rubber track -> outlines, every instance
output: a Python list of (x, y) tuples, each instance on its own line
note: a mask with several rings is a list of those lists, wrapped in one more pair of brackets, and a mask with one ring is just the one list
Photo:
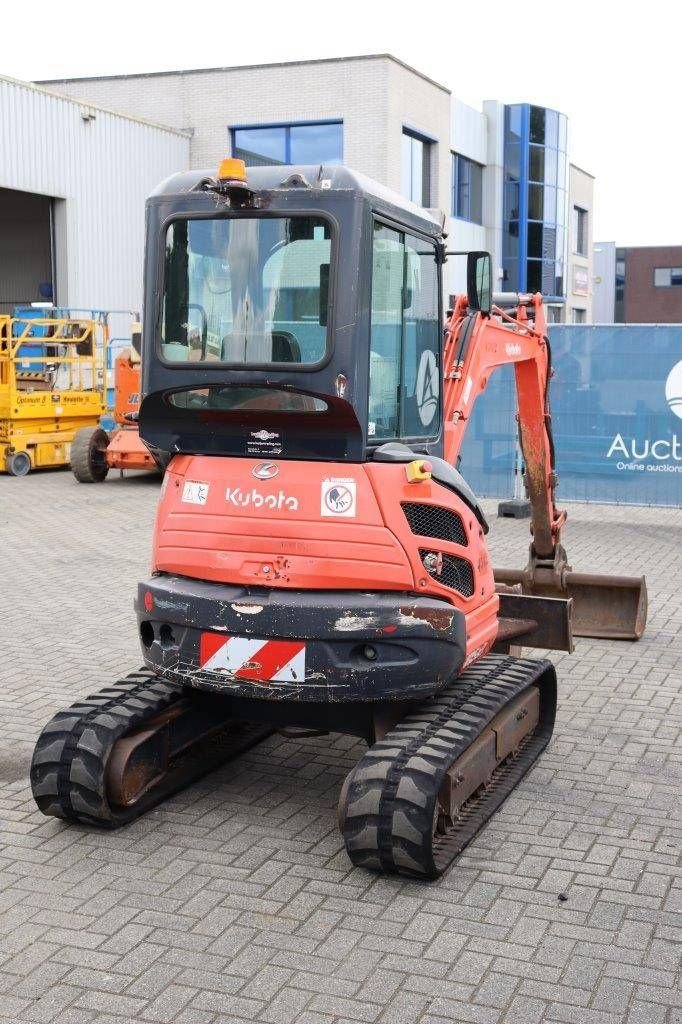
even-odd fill
[(138, 817), (159, 802), (271, 733), (271, 729), (235, 721), (229, 723), (229, 732), (222, 732), (214, 739), (202, 741), (202, 755), (182, 754), (176, 769), (132, 807), (120, 808), (109, 804), (106, 791), (106, 764), (116, 741), (187, 695), (180, 685), (162, 679), (149, 669), (142, 668), (105, 689), (82, 700), (55, 715), (40, 734), (33, 755), (30, 776), (34, 799), (43, 814), (114, 829)]
[[(342, 830), (348, 854), (354, 864), (377, 870), (426, 878), (439, 877), (475, 836), (536, 760), (551, 738), (556, 710), (556, 674), (551, 662), (517, 658), (501, 655), (490, 655), (483, 658), (434, 699), (425, 702), (398, 723), (393, 730), (368, 750), (350, 775), (342, 821)], [(517, 757), (506, 761), (495, 770), (491, 784), (467, 801), (456, 823), (443, 835), (433, 836), (438, 794), (446, 772), (491, 721), (510, 702), (534, 683), (541, 690), (540, 719), (536, 729), (524, 742)]]

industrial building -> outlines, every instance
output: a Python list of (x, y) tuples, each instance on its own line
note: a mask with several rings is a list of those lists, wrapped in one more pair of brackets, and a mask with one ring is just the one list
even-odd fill
[(45, 89), (0, 76), (0, 312), (8, 312), (38, 300), (74, 308), (139, 309), (141, 303), (145, 197), (162, 178), (189, 165), (190, 141), (187, 133), (57, 94)]
[(621, 247), (611, 241), (596, 243), (594, 247), (594, 320), (598, 323), (682, 323), (682, 246)]
[[(169, 126), (188, 140), (191, 168), (214, 168), (226, 154), (242, 157), (249, 164), (344, 163), (429, 208), (443, 209), (449, 219), (449, 239), (454, 250), (487, 249), (492, 252), (498, 290), (542, 290), (548, 300), (551, 319), (566, 322), (591, 322), (591, 250), (593, 177), (571, 163), (567, 118), (559, 112), (523, 103), (485, 102), (481, 111), (459, 102), (449, 90), (388, 54), (281, 64), (52, 81), (43, 84), (84, 104), (97, 104), (133, 117)], [(452, 293), (463, 285), (456, 262), (451, 260), (449, 288)]]

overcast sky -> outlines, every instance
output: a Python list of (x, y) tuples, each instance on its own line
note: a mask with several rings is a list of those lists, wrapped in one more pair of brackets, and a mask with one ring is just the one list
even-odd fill
[(3, 4), (1, 74), (27, 80), (236, 65), (388, 51), (451, 89), (458, 98), (477, 107), (486, 98), (510, 103), (528, 101), (558, 109), (570, 117), (570, 159), (596, 176), (594, 240), (614, 240), (624, 245), (682, 244), (680, 81), (682, 21), (679, 3), (651, 0), (641, 4), (595, 0), (589, 3), (542, 3), (524, 0), (384, 2), (380, 0), (349, 0), (325, 4), (291, 0), (200, 0), (178, 3), (173, 0), (119, 0), (115, 3), (77, 0), (36, 0)]

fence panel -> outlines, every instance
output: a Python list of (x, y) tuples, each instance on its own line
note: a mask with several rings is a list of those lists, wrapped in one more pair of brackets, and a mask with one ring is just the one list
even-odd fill
[[(551, 325), (550, 336), (555, 373), (550, 390), (559, 479), (558, 494), (562, 499), (677, 506), (682, 505), (682, 325)], [(509, 367), (495, 373), (485, 394), (479, 399), (463, 449), (461, 470), (481, 496), (509, 497), (513, 489), (514, 440), (516, 433), (513, 377)]]

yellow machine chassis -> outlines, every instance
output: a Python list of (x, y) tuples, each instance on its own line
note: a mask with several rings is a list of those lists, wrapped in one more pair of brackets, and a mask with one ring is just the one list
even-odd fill
[[(29, 469), (69, 464), (70, 445), (76, 431), (86, 426), (97, 426), (106, 408), (106, 351), (108, 339), (106, 323), (87, 318), (23, 319), (0, 315), (0, 472), (8, 472), (14, 458), (24, 453), (30, 461)], [(27, 354), (35, 349), (40, 354)]]

